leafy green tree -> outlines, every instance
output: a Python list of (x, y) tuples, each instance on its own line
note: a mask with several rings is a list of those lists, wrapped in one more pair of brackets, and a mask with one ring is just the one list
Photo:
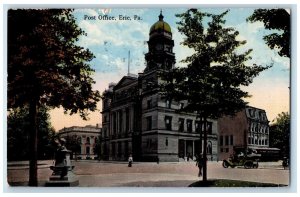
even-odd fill
[(270, 126), (269, 139), (270, 143), (270, 147), (275, 147), (281, 149), (281, 152), (283, 156), (285, 156), (289, 157), (290, 153), (290, 116), (288, 112), (283, 112), (279, 114), (278, 115), (274, 121), (273, 119), (274, 124)]
[[(7, 159), (10, 161), (15, 160), (13, 161), (20, 160), (28, 160), (30, 155), (29, 148), (29, 114), (28, 107), (26, 108), (18, 108), (10, 110), (7, 119), (8, 126), (7, 131)], [(53, 129), (49, 120), (50, 116), (45, 108), (41, 108), (38, 114), (38, 120), (37, 118), (38, 126), (38, 138), (39, 140), (37, 145), (38, 147), (38, 159), (51, 159), (53, 156), (53, 148), (52, 143), (55, 133), (54, 129)]]
[[(252, 50), (250, 49), (242, 53), (238, 53), (236, 49), (240, 46), (247, 42), (235, 40), (239, 32), (231, 27), (224, 27), (226, 22), (223, 18), (228, 12), (228, 10), (218, 15), (206, 13), (196, 9), (190, 9), (183, 13), (175, 15), (181, 19), (178, 23), (178, 29), (185, 37), (182, 44), (194, 50), (194, 54), (186, 58), (183, 62), (187, 63), (187, 67), (177, 68), (160, 73), (163, 81), (160, 88), (163, 96), (169, 99), (179, 100), (185, 100), (189, 103), (181, 110), (189, 112), (196, 112), (198, 117), (204, 125), (204, 131), (201, 131), (200, 137), (203, 132), (203, 141), (204, 145), (203, 154), (203, 158), (207, 157), (206, 149), (207, 145), (207, 118), (215, 119), (224, 115), (232, 115), (244, 108), (247, 103), (243, 100), (250, 95), (241, 89), (241, 86), (248, 86), (259, 73), (269, 67), (264, 67), (256, 65), (246, 66), (246, 61), (251, 59), (250, 54)], [(203, 168), (203, 181), (207, 181), (207, 167), (206, 162)]]
[(8, 109), (27, 106), (29, 107), (30, 154), (29, 186), (36, 186), (38, 182), (37, 177), (37, 115), (41, 106), (45, 106), (53, 108), (62, 106), (69, 114), (79, 113), (82, 118), (86, 120), (88, 113), (88, 109), (94, 111), (99, 100), (100, 96), (99, 91), (92, 91), (92, 86), (95, 82), (91, 76), (94, 71), (87, 62), (91, 61), (94, 57), (89, 50), (77, 45), (80, 36), (87, 35), (78, 26), (70, 9), (24, 9), (20, 10), (8, 10), (8, 17)]
[(93, 150), (95, 154), (97, 154), (98, 159), (100, 162), (101, 158), (101, 152), (102, 152), (101, 148), (102, 138), (101, 133), (99, 136), (94, 139), (96, 140), (95, 145), (94, 150)]
[(266, 29), (271, 30), (278, 30), (279, 32), (272, 33), (263, 37), (266, 43), (271, 49), (275, 49), (275, 48), (279, 49), (278, 54), (281, 56), (285, 56), (289, 58), (290, 56), (290, 14), (284, 9), (256, 9), (253, 14), (249, 17), (248, 16), (247, 21), (254, 22), (259, 21), (263, 22)]

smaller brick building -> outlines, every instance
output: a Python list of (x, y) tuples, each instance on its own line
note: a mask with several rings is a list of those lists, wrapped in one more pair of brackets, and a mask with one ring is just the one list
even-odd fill
[(218, 153), (218, 159), (221, 160), (228, 158), (233, 152), (233, 148), (236, 147), (247, 149), (268, 148), (269, 146), (269, 122), (267, 118), (265, 110), (253, 107), (247, 106), (246, 108), (236, 114), (236, 116), (227, 116), (223, 117), (218, 120), (218, 142), (219, 148)]

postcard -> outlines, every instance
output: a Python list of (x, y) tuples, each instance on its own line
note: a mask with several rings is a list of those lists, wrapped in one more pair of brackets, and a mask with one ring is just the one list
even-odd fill
[(178, 188), (191, 187), (271, 187), (288, 188), (292, 182), (290, 165), (291, 155), (290, 129), (291, 61), (291, 18), (295, 13), (291, 6), (261, 8), (228, 6), (213, 7), (201, 6), (127, 8), (99, 7), (86, 8), (7, 8), (7, 184), (13, 188), (18, 186), (115, 188), (140, 187)]

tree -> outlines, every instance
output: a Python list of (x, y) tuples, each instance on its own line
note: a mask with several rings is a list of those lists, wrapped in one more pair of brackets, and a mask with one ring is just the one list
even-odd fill
[(73, 136), (66, 135), (68, 136), (64, 137), (66, 140), (66, 148), (71, 151), (72, 151), (72, 155), (75, 154), (75, 160), (77, 160), (77, 154), (81, 152), (81, 139), (80, 137), (76, 135), (71, 135)]
[(29, 106), (30, 156), (29, 186), (37, 186), (37, 115), (41, 106), (45, 106), (53, 108), (62, 106), (70, 115), (78, 112), (83, 119), (87, 119), (88, 110), (94, 111), (100, 96), (99, 91), (92, 91), (92, 84), (95, 83), (91, 76), (94, 71), (87, 62), (91, 61), (94, 57), (90, 51), (77, 45), (80, 36), (87, 35), (77, 25), (70, 9), (26, 9), (22, 10), (8, 10), (8, 17), (8, 109), (13, 108)]
[(279, 114), (278, 115), (273, 122), (275, 122), (274, 124), (270, 126), (269, 138), (271, 147), (275, 147), (281, 149), (281, 152), (283, 156), (287, 156), (287, 158), (290, 154), (290, 116), (288, 112), (283, 112)]
[(290, 58), (290, 14), (284, 9), (256, 9), (253, 14), (249, 17), (248, 16), (247, 21), (254, 22), (259, 21), (263, 22), (266, 29), (271, 30), (277, 30), (280, 32), (267, 35), (266, 34), (263, 38), (268, 46), (272, 49), (276, 49), (275, 48), (279, 49), (278, 54), (281, 56), (285, 56), (289, 58)]
[[(28, 160), (30, 155), (29, 148), (28, 143), (29, 145), (29, 115), (28, 106), (23, 108), (18, 108), (10, 110), (7, 119), (8, 126), (7, 127), (7, 159), (11, 161), (22, 160)], [(39, 140), (37, 145), (38, 147), (38, 159), (49, 159), (53, 157), (53, 153), (52, 142), (55, 132), (50, 123), (49, 120), (50, 117), (45, 108), (41, 108), (39, 112), (37, 121), (38, 123), (38, 131), (39, 129), (38, 138)]]
[(97, 154), (98, 159), (100, 162), (101, 158), (101, 153), (102, 151), (101, 146), (102, 142), (102, 138), (101, 133), (99, 136), (95, 138), (96, 142), (95, 140), (95, 145), (93, 150), (95, 154)]
[[(190, 9), (183, 13), (175, 15), (181, 19), (178, 23), (178, 31), (186, 36), (181, 44), (195, 50), (194, 54), (186, 58), (183, 62), (187, 63), (187, 67), (177, 68), (165, 71), (160, 74), (164, 82), (160, 86), (163, 97), (176, 100), (185, 100), (189, 103), (181, 110), (188, 112), (196, 112), (197, 116), (204, 125), (204, 131), (201, 131), (200, 137), (203, 133), (203, 140), (204, 144), (203, 157), (206, 158), (207, 136), (207, 118), (215, 119), (224, 115), (233, 115), (245, 107), (247, 103), (242, 99), (250, 96), (248, 93), (241, 90), (240, 86), (248, 86), (259, 73), (268, 68), (256, 65), (247, 66), (245, 62), (250, 59), (251, 49), (243, 53), (237, 53), (236, 48), (243, 45), (247, 42), (235, 40), (239, 32), (230, 27), (223, 27), (226, 21), (222, 18), (228, 13), (228, 10), (218, 15), (202, 12), (196, 9)], [(207, 166), (205, 161), (203, 168), (203, 181), (207, 181)], [(204, 22), (208, 20), (207, 27)]]

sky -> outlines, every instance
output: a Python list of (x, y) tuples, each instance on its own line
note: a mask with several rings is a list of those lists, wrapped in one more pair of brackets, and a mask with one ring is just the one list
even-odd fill
[[(95, 70), (93, 77), (96, 82), (93, 88), (101, 93), (108, 88), (109, 82), (118, 82), (122, 77), (128, 73), (128, 59), (130, 59), (130, 73), (137, 74), (144, 71), (145, 65), (144, 55), (148, 50), (147, 42), (149, 39), (149, 29), (158, 19), (160, 8), (140, 9), (75, 9), (74, 13), (77, 23), (88, 35), (80, 38), (77, 44), (91, 50), (96, 57), (90, 63)], [(244, 51), (251, 48), (253, 51), (251, 55), (253, 59), (246, 64), (273, 65), (273, 67), (263, 72), (255, 78), (252, 84), (247, 87), (242, 87), (242, 89), (248, 91), (252, 97), (247, 99), (249, 105), (266, 110), (269, 121), (272, 122), (277, 115), (282, 112), (289, 112), (290, 60), (289, 58), (279, 56), (275, 50), (272, 50), (264, 43), (263, 36), (273, 32), (269, 30), (266, 30), (261, 22), (250, 23), (246, 22), (246, 18), (250, 16), (254, 10), (253, 8), (233, 8), (227, 7), (217, 8), (201, 7), (202, 11), (218, 14), (230, 9), (229, 13), (225, 17), (226, 21), (225, 26), (234, 28), (240, 33), (236, 39), (247, 40), (246, 44), (237, 50)], [(174, 15), (183, 12), (189, 7), (175, 8), (167, 8), (161, 7), (164, 17), (164, 21), (171, 26), (172, 34), (175, 45), (173, 50), (176, 57), (176, 66), (186, 66), (179, 61), (192, 54), (192, 50), (180, 44), (183, 40), (183, 36), (178, 32), (176, 22), (180, 20)], [(93, 125), (101, 124), (101, 102), (98, 102), (98, 111), (90, 113), (89, 121), (82, 121), (78, 114), (70, 116), (63, 113), (63, 108), (55, 109), (50, 112), (52, 125), (57, 131), (63, 127)], [(114, 16), (118, 20), (99, 20), (98, 15), (103, 16), (105, 12), (110, 16)], [(119, 15), (130, 17), (131, 20), (120, 20)], [(141, 18), (139, 20), (134, 20), (135, 15)], [(127, 57), (130, 50), (130, 58)]]

